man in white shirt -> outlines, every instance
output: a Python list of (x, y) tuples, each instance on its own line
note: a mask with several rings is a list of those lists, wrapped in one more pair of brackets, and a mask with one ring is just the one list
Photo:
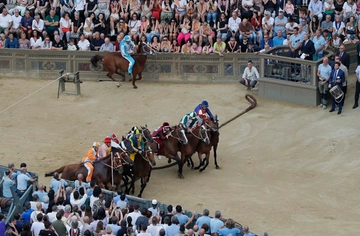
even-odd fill
[(80, 195), (78, 190), (77, 192), (77, 188), (74, 188), (74, 189), (70, 195), (70, 202), (73, 207), (76, 205), (80, 208), (85, 202), (87, 198), (87, 196), (85, 187), (83, 187), (85, 193), (83, 197), (80, 200)]
[(264, 14), (265, 15), (262, 20), (262, 23), (263, 35), (268, 34), (270, 38), (273, 38), (273, 32), (274, 18), (271, 17), (269, 11), (265, 11)]
[(44, 22), (41, 18), (40, 20), (40, 15), (35, 15), (34, 19), (32, 23), (32, 28), (33, 32), (34, 30), (38, 31), (39, 34), (37, 35), (42, 35), (42, 33), (44, 29)]
[(131, 216), (132, 220), (132, 225), (135, 225), (135, 223), (138, 217), (142, 215), (141, 214), (139, 211), (139, 207), (140, 208), (139, 204), (134, 204), (134, 211), (128, 214), (128, 216)]
[(244, 71), (243, 75), (239, 82), (245, 86), (245, 90), (249, 90), (251, 86), (251, 90), (257, 90), (259, 89), (255, 87), (258, 83), (259, 75), (258, 71), (253, 65), (251, 60), (249, 60), (247, 66)]
[(14, 15), (10, 16), (12, 17), (12, 25), (11, 32), (16, 33), (18, 39), (20, 38), (21, 26), (20, 28), (21, 22), (22, 17), (20, 16), (19, 11), (20, 10), (16, 9), (14, 11)]
[(294, 21), (291, 17), (288, 22), (285, 26), (287, 36), (288, 35), (290, 35), (288, 34), (292, 35), (295, 27), (298, 27), (298, 24), (295, 22)]
[(233, 13), (232, 11), (232, 16), (228, 21), (228, 28), (229, 28), (227, 36), (227, 40), (228, 40), (232, 37), (236, 37), (235, 38), (237, 41), (239, 38), (239, 24), (241, 23), (241, 19), (238, 16), (236, 11), (234, 11)]
[(146, 232), (151, 234), (151, 236), (157, 236), (159, 235), (159, 231), (163, 228), (160, 224), (159, 226), (159, 221), (157, 217), (155, 216), (152, 217), (152, 222), (147, 228)]
[(33, 223), (31, 227), (32, 235), (37, 236), (35, 235), (39, 235), (40, 231), (45, 228), (44, 225), (43, 221), (42, 223), (43, 217), (43, 213), (42, 215), (41, 213), (36, 216), (37, 221)]
[(3, 8), (2, 14), (0, 16), (0, 33), (7, 33), (11, 30), (12, 24), (12, 18), (10, 14), (8, 14), (8, 10), (5, 8)]

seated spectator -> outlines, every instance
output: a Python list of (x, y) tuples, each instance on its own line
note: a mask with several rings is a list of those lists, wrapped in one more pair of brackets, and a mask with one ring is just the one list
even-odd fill
[(35, 15), (40, 14), (41, 14), (43, 20), (44, 19), (47, 17), (45, 16), (47, 9), (48, 9), (50, 4), (49, 0), (40, 0), (36, 1), (37, 5), (36, 4)]
[(263, 34), (268, 34), (271, 39), (273, 36), (273, 32), (272, 34), (274, 22), (274, 18), (271, 17), (269, 11), (265, 11), (264, 14), (265, 15), (263, 19), (262, 20), (262, 26)]
[(215, 37), (215, 33), (212, 30), (210, 26), (207, 22), (204, 22), (200, 28), (199, 46), (200, 46), (204, 45), (202, 44), (208, 42), (211, 44), (209, 45), (213, 45), (213, 38)]
[(175, 39), (173, 39), (172, 48), (171, 47), (171, 52), (175, 53), (179, 53), (181, 48), (178, 44), (178, 41)]
[(202, 48), (201, 46), (197, 44), (198, 43), (194, 41), (192, 44), (192, 46), (190, 48), (190, 53), (193, 54), (201, 54), (202, 52)]
[(5, 8), (3, 8), (2, 13), (0, 16), (0, 33), (5, 33), (6, 35), (9, 31), (10, 32), (12, 24), (12, 17), (9, 13), (8, 15), (8, 10)]
[(171, 217), (171, 225), (167, 227), (166, 226), (165, 232), (166, 230), (166, 236), (168, 236), (177, 235), (180, 231), (179, 221), (177, 217), (177, 215), (176, 217), (175, 215)]
[(235, 39), (234, 37), (231, 37), (229, 41), (226, 46), (226, 52), (229, 53), (237, 53), (241, 50), (239, 50), (239, 45)]
[[(72, 12), (72, 10), (74, 6), (73, 2), (69, 0), (61, 0), (59, 1), (60, 5), (60, 17), (63, 17), (65, 13), (71, 14)], [(89, 1), (89, 5), (91, 2), (95, 2), (95, 3), (97, 2), (93, 0), (94, 1)], [(88, 3), (87, 4), (88, 6)]]
[(277, 7), (277, 2), (273, 0), (264, 0), (263, 2), (264, 8), (267, 11), (271, 14), (275, 11), (278, 6)]
[(60, 33), (60, 37), (63, 41), (64, 37), (65, 34), (66, 38), (66, 42), (68, 42), (70, 41), (70, 37), (71, 31), (73, 31), (71, 27), (72, 27), (72, 24), (69, 13), (67, 11), (60, 20), (60, 28), (59, 26)]
[(196, 15), (192, 18), (191, 31), (191, 37), (190, 37), (192, 41), (194, 41), (198, 42), (200, 34), (200, 23), (197, 18), (197, 15)]
[(295, 16), (294, 12), (295, 8), (291, 0), (288, 0), (285, 5), (284, 10), (285, 11), (284, 14), (286, 17), (293, 17)]
[(119, 1), (112, 1), (110, 5), (111, 10), (110, 19), (110, 32), (111, 36), (115, 35), (115, 27), (120, 18), (119, 16), (120, 6), (118, 2)]
[(251, 233), (248, 226), (244, 225), (246, 226), (243, 226), (242, 231), (243, 231), (243, 235), (246, 236), (255, 236), (255, 234)]
[(264, 49), (265, 47), (265, 45), (269, 45), (270, 48), (273, 47), (273, 41), (268, 35), (264, 35), (264, 38), (261, 40), (260, 45), (260, 50)]
[(228, 21), (224, 13), (221, 13), (220, 18), (220, 19), (217, 24), (217, 30), (216, 28), (217, 34), (217, 38), (221, 38), (224, 42), (227, 38), (228, 30)]
[(281, 30), (278, 30), (277, 32), (277, 36), (274, 37), (272, 41), (273, 41), (273, 45), (274, 47), (278, 46), (282, 46), (284, 41), (283, 34)]
[(344, 44), (354, 43), (352, 44), (354, 44), (358, 42), (359, 41), (357, 37), (356, 36), (356, 30), (357, 28), (355, 18), (354, 16), (351, 16), (348, 23), (346, 25), (345, 31), (346, 39), (344, 40)]
[(84, 25), (84, 30), (83, 32), (85, 36), (85, 38), (91, 41), (92, 39), (93, 31), (94, 27), (95, 13), (91, 12), (88, 18), (86, 18)]
[(189, 38), (190, 40), (191, 35), (190, 31), (191, 27), (189, 18), (186, 16), (185, 15), (183, 24), (180, 25), (180, 29), (181, 29), (177, 39), (178, 43), (178, 45), (182, 45), (182, 43), (183, 41), (188, 42)]
[(41, 20), (39, 15), (35, 15), (35, 17), (33, 21), (32, 22), (32, 31), (37, 31), (37, 35), (41, 36), (42, 34), (44, 37), (45, 33), (45, 31), (43, 35), (44, 28), (45, 24), (44, 26), (44, 21), (42, 19)]
[[(52, 44), (51, 50), (64, 50), (65, 46), (59, 35), (55, 35), (55, 39)], [(54, 185), (57, 181), (60, 182), (58, 179), (54, 179), (54, 183), (53, 187), (50, 185), (50, 189), (51, 188), (56, 188), (56, 186), (59, 188), (59, 187), (63, 187), (59, 185)], [(62, 181), (61, 178), (60, 180)]]
[(351, 16), (355, 16), (356, 15), (357, 7), (354, 0), (346, 0), (343, 6), (344, 11), (343, 14), (343, 22), (348, 22)]
[(336, 15), (335, 17), (335, 21), (333, 23), (333, 34), (337, 34), (342, 40), (343, 41), (345, 37), (345, 26), (344, 22), (341, 21), (341, 17), (340, 15)]
[(169, 22), (173, 19), (174, 15), (173, 13), (174, 11), (175, 5), (173, 1), (169, 0), (166, 0), (162, 2), (162, 6), (161, 17), (160, 15), (161, 20), (165, 20), (165, 21)]
[(203, 215), (197, 219), (196, 224), (198, 227), (202, 228), (203, 225), (206, 224), (208, 229), (207, 228), (206, 233), (210, 234), (210, 227), (209, 227), (211, 219), (209, 216), (209, 214), (210, 214), (208, 209), (204, 209), (203, 211)]
[(210, 221), (210, 232), (218, 232), (219, 229), (223, 227), (224, 224), (222, 220), (221, 222), (221, 213), (218, 209), (217, 211), (215, 211), (214, 219), (213, 217)]
[(102, 44), (99, 50), (100, 51), (110, 52), (114, 52), (114, 47), (112, 43), (111, 43), (109, 38), (107, 36), (104, 41), (104, 44)]
[(14, 180), (12, 178), (12, 170), (11, 172), (8, 168), (5, 172), (5, 176), (2, 178), (4, 182), (3, 181), (2, 192), (2, 197), (7, 198), (13, 198), (11, 190), (15, 184)]
[(315, 36), (315, 32), (320, 29), (320, 22), (317, 15), (314, 15), (311, 20), (310, 24), (309, 25), (310, 32), (310, 36), (313, 37)]
[(178, 33), (178, 26), (175, 20), (176, 19), (172, 19), (169, 26), (169, 36), (168, 38), (171, 43), (174, 40), (172, 39), (177, 39)]
[(169, 52), (171, 51), (171, 47), (172, 47), (171, 43), (168, 38), (169, 37), (164, 36), (166, 37), (163, 37), (161, 44), (161, 51), (164, 52)]
[(20, 10), (16, 9), (15, 8), (14, 15), (12, 15), (12, 24), (11, 29), (10, 31), (16, 34), (16, 36), (19, 40), (20, 36), (21, 28), (21, 21), (22, 17), (20, 16), (19, 11)]
[(189, 0), (187, 5), (186, 6), (186, 14), (192, 22), (193, 19), (198, 17), (196, 13), (196, 6), (194, 2), (194, 0)]
[[(38, 49), (47, 50), (51, 50), (52, 46), (52, 43), (49, 36), (46, 36), (45, 40), (43, 41), (40, 48)], [(40, 199), (42, 199), (41, 197)]]
[(77, 40), (79, 39), (79, 35), (84, 29), (84, 23), (82, 19), (80, 19), (80, 15), (79, 12), (75, 12), (74, 15), (74, 17), (72, 19), (71, 31), (70, 38)]
[(200, 0), (196, 3), (197, 15), (198, 20), (199, 20), (204, 23), (205, 21), (206, 23), (207, 9), (207, 2), (206, 4), (205, 0)]
[(299, 30), (301, 26), (302, 32), (304, 32), (304, 34), (310, 34), (310, 28), (306, 21), (302, 21), (302, 22), (299, 26)]
[(151, 17), (149, 23), (149, 27), (148, 25), (150, 32), (149, 32), (146, 34), (147, 40), (149, 42), (151, 42), (152, 38), (152, 37), (156, 35), (156, 36), (160, 37), (159, 26), (159, 22), (154, 18), (156, 17)]
[(239, 36), (240, 44), (242, 44), (244, 39), (245, 38), (251, 41), (252, 43), (254, 40), (254, 34), (252, 26), (250, 22), (245, 18), (244, 18), (240, 24), (239, 27)]
[[(228, 30), (227, 39), (225, 40), (229, 40), (231, 37), (235, 37), (236, 40), (240, 39), (239, 38), (239, 26), (241, 22), (241, 19), (238, 17), (237, 12), (234, 11), (232, 14), (232, 17), (228, 19)], [(214, 47), (215, 49), (215, 46)]]
[[(262, 37), (262, 30), (261, 23), (262, 21), (261, 12), (254, 10), (253, 15), (251, 19), (251, 24), (254, 30), (255, 36), (260, 39), (256, 40), (258, 39), (254, 39), (259, 42)], [(286, 21), (287, 23), (287, 20)]]
[(29, 11), (30, 12), (30, 16), (33, 17), (35, 14), (35, 10), (37, 5), (37, 1), (33, 0), (28, 0), (28, 4), (27, 4), (25, 13), (26, 15), (26, 11)]
[[(240, 42), (239, 46), (240, 50), (241, 53), (245, 53), (247, 50), (249, 43), (250, 43), (247, 37), (243, 37), (245, 38), (241, 41), (243, 42)], [(253, 43), (252, 41), (251, 43)]]
[(324, 7), (324, 13), (325, 17), (330, 17), (330, 19), (333, 19), (335, 12), (335, 6), (333, 0), (325, 0), (323, 4), (324, 4), (323, 9)]
[(100, 33), (100, 37), (103, 39), (105, 38), (106, 30), (106, 21), (104, 17), (104, 15), (103, 13), (99, 13), (99, 14), (95, 20), (94, 21), (94, 30), (95, 32), (99, 32)]
[[(117, 35), (116, 40), (114, 43), (114, 48), (115, 52), (120, 52), (120, 44), (124, 37), (124, 33), (121, 33)], [(145, 35), (144, 37), (146, 38)]]
[(333, 30), (333, 22), (331, 21), (331, 17), (330, 15), (326, 15), (325, 20), (326, 21), (321, 22), (321, 26), (320, 29), (323, 34), (324, 30), (328, 30), (328, 32), (332, 32)]
[(203, 54), (207, 54), (207, 55), (213, 52), (213, 48), (208, 41), (203, 48), (202, 52)]
[(323, 7), (323, 5), (321, 1), (319, 0), (310, 0), (310, 2), (308, 6), (309, 15), (311, 18), (316, 15), (318, 18), (319, 22), (321, 22), (323, 17), (322, 11)]
[(46, 28), (45, 30), (50, 37), (50, 38), (54, 37), (55, 33), (55, 32), (59, 33), (59, 29), (58, 31), (59, 25), (59, 18), (56, 14), (55, 16), (55, 10), (53, 9), (51, 9), (49, 15), (47, 15), (44, 22), (45, 22)]
[(221, 38), (217, 38), (217, 40), (214, 44), (214, 48), (213, 52), (219, 55), (219, 56), (223, 56), (225, 52), (226, 46), (225, 42), (223, 42)]
[(147, 16), (142, 16), (140, 22), (140, 35), (146, 35), (147, 31), (149, 27), (149, 20), (145, 17)]
[(118, 35), (119, 34), (121, 33), (125, 35), (128, 33), (128, 25), (122, 17), (117, 24), (116, 27)]
[(285, 25), (286, 31), (286, 35), (292, 35), (295, 27), (298, 27), (298, 24), (293, 20), (295, 19), (291, 18), (287, 21), (289, 22)]
[(169, 34), (169, 25), (166, 21), (162, 20), (158, 28), (160, 34), (159, 38), (160, 42), (164, 36), (168, 36)]
[(99, 32), (96, 32), (95, 31), (94, 36), (91, 42), (91, 48), (92, 46), (91, 50), (94, 51), (99, 51), (99, 50), (101, 46), (104, 42), (104, 41), (101, 37), (100, 39), (100, 34)]
[[(284, 15), (283, 11), (279, 11), (279, 13), (277, 17), (275, 18), (274, 23), (274, 32), (276, 32), (277, 33), (280, 29), (282, 33), (282, 35), (284, 38), (286, 34), (286, 25), (288, 22), (288, 18), (284, 17)], [(287, 2), (291, 2), (290, 0)]]
[(138, 14), (134, 13), (133, 15), (132, 13), (132, 18), (128, 23), (129, 30), (129, 34), (128, 34), (135, 43), (137, 43), (139, 38), (140, 28), (141, 24), (139, 19), (138, 21)]
[(161, 50), (161, 46), (159, 41), (159, 37), (155, 36), (152, 38), (152, 40), (150, 44), (151, 47), (158, 52), (162, 51)]
[(20, 26), (22, 31), (26, 33), (28, 39), (30, 39), (32, 31), (32, 25), (33, 19), (30, 15), (30, 13), (31, 12), (27, 11), (25, 12), (25, 16), (22, 17)]

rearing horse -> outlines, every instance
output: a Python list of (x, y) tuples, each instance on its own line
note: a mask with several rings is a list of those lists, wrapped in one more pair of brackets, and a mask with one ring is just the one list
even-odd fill
[[(121, 84), (112, 77), (115, 73), (123, 77), (123, 82), (125, 79), (125, 74), (118, 72), (118, 68), (123, 71), (128, 71), (129, 62), (124, 58), (122, 56), (119, 52), (113, 52), (104, 56), (96, 55), (91, 58), (91, 62), (94, 67), (98, 69), (98, 62), (103, 59), (103, 64), (105, 68), (108, 72), (107, 76), (115, 82), (118, 88)], [(136, 89), (135, 80), (142, 80), (142, 73), (145, 67), (145, 64), (147, 60), (147, 55), (152, 54), (153, 50), (145, 43), (140, 46), (138, 46), (137, 50), (137, 54), (133, 55), (135, 62), (132, 73), (132, 84), (134, 89)], [(140, 76), (136, 79), (137, 75)]]

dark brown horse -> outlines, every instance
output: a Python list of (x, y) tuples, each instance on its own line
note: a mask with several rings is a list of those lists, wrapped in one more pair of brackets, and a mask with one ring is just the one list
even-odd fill
[[(96, 68), (98, 67), (98, 63), (101, 59), (105, 68), (108, 72), (107, 76), (115, 82), (118, 87), (121, 85), (112, 77), (115, 73), (123, 77), (123, 82), (125, 79), (125, 74), (118, 72), (118, 68), (123, 71), (128, 71), (129, 62), (124, 58), (123, 58), (119, 52), (113, 52), (104, 56), (98, 55), (92, 56), (91, 61), (92, 65)], [(140, 46), (139, 45), (137, 50), (137, 54), (133, 55), (135, 62), (132, 73), (132, 84), (134, 89), (138, 88), (135, 84), (135, 80), (142, 80), (142, 73), (145, 67), (145, 64), (147, 60), (147, 55), (152, 53), (152, 49), (148, 45), (144, 44)]]
[[(119, 155), (115, 155), (113, 158), (109, 155), (105, 157), (101, 158), (97, 162), (93, 164), (94, 166), (94, 171), (92, 179), (102, 188), (105, 188), (105, 184), (107, 189), (111, 189), (113, 188), (110, 183), (112, 177), (111, 172), (113, 167), (114, 173), (119, 172), (117, 173), (122, 174), (123, 170), (123, 162), (129, 163), (133, 163), (133, 162), (124, 150)], [(80, 172), (84, 177), (86, 179), (88, 171), (83, 164), (69, 164), (61, 167), (51, 172), (45, 174), (45, 177), (51, 176), (56, 172), (63, 175), (60, 177), (66, 180), (71, 180), (73, 181), (77, 179), (77, 176)], [(121, 177), (119, 178), (114, 178), (114, 184), (116, 185), (116, 189), (120, 189), (121, 183)], [(113, 164), (110, 160), (113, 159)]]
[[(220, 169), (217, 163), (216, 154), (217, 147), (219, 140), (219, 136), (218, 125), (217, 114), (215, 117), (215, 122), (212, 121), (208, 118), (204, 123), (204, 124), (207, 128), (207, 133), (209, 137), (210, 141), (209, 145), (204, 142), (200, 142), (196, 148), (196, 150), (198, 154), (199, 162), (199, 166), (195, 167), (195, 169), (199, 169), (200, 172), (204, 171), (208, 165), (209, 163), (210, 152), (213, 147), (214, 155), (214, 157), (216, 169)], [(202, 155), (205, 154), (205, 157), (202, 161)], [(191, 159), (192, 164), (193, 166), (193, 163)], [(199, 167), (204, 166), (201, 168)]]

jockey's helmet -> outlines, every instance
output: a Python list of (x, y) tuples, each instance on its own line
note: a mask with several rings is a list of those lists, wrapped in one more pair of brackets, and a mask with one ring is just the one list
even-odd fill
[(110, 135), (110, 137), (113, 141), (114, 140), (118, 139), (118, 136), (114, 133)]
[(140, 132), (139, 129), (136, 129), (134, 132), (135, 136), (138, 137), (142, 134)]
[(171, 125), (167, 122), (164, 122), (162, 126), (165, 127), (169, 127)]
[(127, 35), (124, 37), (124, 39), (125, 41), (130, 42), (131, 41), (131, 37)]
[(104, 139), (104, 143), (111, 143), (111, 138), (109, 137), (105, 137)]
[(203, 106), (204, 106), (208, 107), (209, 105), (207, 101), (205, 100), (203, 100), (201, 104)]
[(94, 142), (93, 145), (93, 147), (100, 147), (100, 143), (98, 142)]

